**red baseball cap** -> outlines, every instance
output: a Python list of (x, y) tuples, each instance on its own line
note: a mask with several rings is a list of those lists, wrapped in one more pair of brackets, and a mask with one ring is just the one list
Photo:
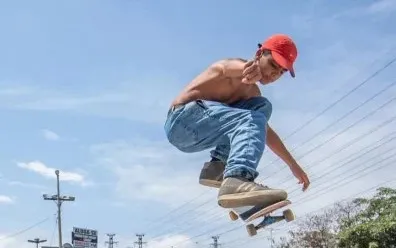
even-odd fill
[(271, 36), (260, 45), (260, 50), (270, 50), (273, 58), (280, 66), (288, 70), (293, 78), (295, 77), (295, 73), (293, 65), (297, 57), (297, 49), (295, 44), (292, 39), (288, 36), (283, 34), (276, 34)]

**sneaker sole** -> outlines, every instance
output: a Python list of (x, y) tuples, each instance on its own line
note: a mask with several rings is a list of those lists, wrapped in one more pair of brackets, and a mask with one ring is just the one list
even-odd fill
[(222, 182), (221, 181), (213, 180), (205, 179), (201, 179), (200, 178), (199, 183), (202, 185), (215, 188), (220, 188)]
[(247, 206), (265, 205), (270, 205), (283, 200), (287, 200), (287, 192), (280, 190), (264, 190), (260, 191), (250, 192), (231, 194), (224, 195), (218, 197), (218, 203), (221, 207), (226, 208), (235, 208)]

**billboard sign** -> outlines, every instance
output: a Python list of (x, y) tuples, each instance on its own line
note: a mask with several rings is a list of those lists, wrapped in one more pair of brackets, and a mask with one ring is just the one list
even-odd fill
[(72, 243), (74, 247), (75, 248), (97, 248), (97, 244), (98, 240), (97, 230), (82, 228), (73, 227), (72, 236)]

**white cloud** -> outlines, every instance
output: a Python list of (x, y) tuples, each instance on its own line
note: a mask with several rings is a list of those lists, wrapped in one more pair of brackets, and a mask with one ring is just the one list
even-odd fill
[(60, 136), (56, 133), (53, 131), (47, 129), (43, 129), (42, 131), (41, 129), (41, 133), (45, 139), (52, 141), (56, 141), (60, 139)]
[(22, 182), (20, 181), (10, 181), (9, 180), (8, 185), (13, 186), (18, 186), (28, 188), (43, 189), (47, 187), (38, 184)]
[[(172, 246), (176, 248), (196, 248), (203, 247), (193, 241), (189, 236), (180, 234), (181, 235), (164, 235), (164, 236), (160, 238), (155, 240), (150, 240), (146, 234), (143, 238), (143, 242), (146, 242), (143, 247), (158, 248), (171, 248)], [(121, 234), (116, 234), (118, 235), (114, 238), (120, 243), (118, 243), (118, 247), (134, 247), (137, 246), (132, 244), (137, 241), (137, 237), (136, 239), (131, 239), (129, 234), (125, 236)]]
[(113, 173), (117, 179), (115, 189), (120, 197), (127, 200), (149, 200), (164, 203), (173, 206), (179, 205), (192, 197), (201, 193), (208, 188), (199, 185), (198, 180), (200, 169), (208, 156), (203, 156), (200, 154), (187, 155), (180, 152), (165, 143), (157, 142), (149, 142), (140, 140), (129, 143), (120, 141), (112, 143), (94, 145), (91, 149), (95, 158), (97, 163)]
[(11, 197), (3, 195), (0, 195), (0, 204), (10, 204), (14, 203), (14, 201)]
[[(390, 118), (389, 113), (394, 113), (395, 105), (393, 104), (361, 121), (356, 125), (326, 144), (300, 159), (302, 155), (329, 139), (388, 100), (392, 95), (382, 95), (377, 99), (336, 124), (331, 124), (341, 116), (381, 89), (382, 87), (368, 92), (360, 92), (340, 103), (336, 108), (317, 119), (295, 136), (293, 140), (285, 142), (288, 147), (293, 147), (308, 139), (326, 126), (331, 125), (328, 129), (293, 152), (304, 167), (309, 166), (308, 173), (312, 181), (311, 189), (303, 194), (290, 172), (281, 161), (268, 167), (270, 157), (275, 157), (270, 151), (261, 161), (260, 170), (261, 174), (260, 180), (265, 176), (264, 184), (285, 189), (289, 192), (296, 190), (291, 196), (291, 200), (295, 203), (291, 206), (298, 216), (312, 211), (325, 204), (337, 201), (342, 197), (346, 197), (385, 180), (383, 176), (391, 177), (394, 173), (391, 167), (379, 172), (369, 174), (333, 191), (325, 191), (318, 194), (318, 190), (328, 187), (331, 182), (338, 179), (337, 173), (357, 175), (352, 169), (365, 163), (367, 157), (361, 156), (359, 160), (336, 169), (330, 170), (340, 165), (340, 160), (347, 160), (354, 152), (363, 151), (365, 146), (371, 145), (381, 137), (388, 135), (392, 132), (392, 122), (382, 129), (365, 136), (360, 140), (348, 148), (337, 151), (350, 141), (377, 126), (382, 122)], [(165, 141), (161, 142), (155, 142), (137, 140), (129, 142), (123, 141), (96, 145), (92, 149), (93, 153), (100, 164), (109, 169), (117, 178), (116, 188), (122, 197), (135, 200), (155, 200), (169, 205), (180, 206), (188, 200), (198, 196), (202, 192), (198, 183), (198, 175), (202, 165), (208, 158), (208, 152), (189, 154), (185, 154), (175, 149)], [(216, 206), (216, 190), (208, 192), (206, 197), (183, 208), (176, 213), (181, 213), (188, 209), (188, 214), (179, 219), (175, 217), (165, 225), (161, 225), (162, 233), (199, 235), (209, 230), (213, 233), (219, 233), (236, 228), (232, 232), (225, 234), (223, 240), (231, 240), (238, 236), (246, 238), (246, 232), (240, 222), (230, 223), (224, 210)], [(312, 112), (303, 115), (289, 108), (290, 114), (282, 114), (285, 112), (276, 112), (273, 121), (275, 128), (281, 127), (282, 133), (288, 133), (298, 127), (297, 121), (302, 123), (313, 116)], [(333, 157), (320, 164), (316, 162), (335, 152)], [(280, 167), (287, 170), (273, 176), (273, 171), (277, 171)], [(193, 239), (193, 241), (207, 239), (206, 235)], [(290, 125), (290, 119), (296, 119), (295, 125)], [(324, 173), (323, 177), (319, 181), (317, 176)], [(380, 151), (384, 151), (388, 146), (382, 146)], [(309, 201), (303, 201), (304, 197), (310, 197)], [(170, 173), (170, 169), (174, 169), (175, 173)]]
[(392, 0), (378, 0), (380, 1), (376, 1), (370, 5), (367, 9), (367, 12), (370, 13), (381, 13), (392, 12), (396, 10), (396, 1)]
[[(167, 84), (156, 84), (156, 91), (141, 91), (141, 83), (128, 82), (126, 83), (120, 83), (111, 89), (99, 89), (94, 92), (76, 92), (70, 93), (53, 90), (44, 90), (36, 86), (26, 86), (0, 85), (0, 96), (2, 91), (6, 95), (0, 101), (0, 107), (5, 108), (38, 111), (58, 111), (82, 114), (110, 118), (122, 118), (130, 120), (134, 120), (150, 122), (154, 123), (163, 122), (173, 94)], [(168, 75), (165, 75), (159, 79), (151, 77), (139, 79), (135, 78), (134, 81), (152, 81), (156, 82), (163, 81), (178, 82), (173, 78)], [(138, 93), (139, 97), (130, 97)]]
[(8, 238), (5, 240), (1, 240), (2, 238), (6, 236), (7, 235), (1, 235), (0, 233), (0, 248), (18, 247), (19, 248), (31, 248), (32, 246), (31, 244), (26, 242), (26, 240), (22, 240), (15, 238)]
[(177, 235), (173, 236), (165, 236), (160, 239), (150, 242), (149, 246), (153, 248), (168, 248), (177, 245), (178, 248), (194, 248), (201, 247), (190, 239), (188, 236), (182, 235)]
[[(44, 240), (48, 240), (40, 245), (47, 246), (56, 246), (56, 242), (57, 240), (56, 236), (52, 236), (53, 230), (51, 229), (46, 229), (41, 222), (38, 226), (32, 227), (31, 223), (25, 224), (21, 226), (16, 230), (9, 231), (6, 229), (1, 230), (0, 237), (0, 248), (8, 248), (12, 247), (19, 248), (31, 248), (35, 245), (26, 241), (36, 238), (40, 238), (41, 240), (46, 239)], [(48, 226), (53, 228), (54, 226), (53, 222)], [(47, 221), (42, 221), (45, 222)]]
[(396, 11), (396, 2), (393, 0), (378, 0), (366, 5), (366, 4), (355, 7), (349, 8), (339, 12), (333, 15), (333, 18), (343, 17), (350, 18), (365, 18), (370, 17), (368, 18), (388, 17), (387, 15), (392, 13)]
[[(283, 134), (287, 134), (329, 104), (332, 97), (336, 98), (358, 83), (367, 75), (383, 64), (387, 56), (392, 56), (387, 49), (393, 44), (394, 33), (379, 35), (374, 31), (375, 40), (367, 39), (367, 33), (360, 35), (351, 22), (337, 20), (313, 15), (296, 18), (296, 30), (302, 29), (304, 39), (314, 33), (315, 40), (310, 43), (301, 58), (312, 65), (307, 66), (307, 71), (298, 70), (298, 78), (291, 84), (276, 85), (273, 96), (274, 102), (273, 126)], [(102, 144), (92, 147), (96, 160), (116, 177), (116, 191), (122, 199), (146, 201), (155, 200), (168, 206), (179, 206), (187, 200), (199, 195), (204, 189), (198, 183), (199, 171), (208, 154), (184, 154), (171, 148), (163, 143), (137, 142), (118, 142)], [(85, 92), (76, 95), (63, 92), (50, 92), (35, 88), (13, 87), (0, 89), (1, 99), (0, 106), (21, 109), (44, 111), (67, 111), (78, 113), (133, 120), (162, 122), (165, 116), (168, 101), (177, 91), (173, 85), (161, 84), (152, 84), (156, 91), (142, 91), (138, 84), (126, 87), (120, 87), (109, 91)], [(364, 123), (359, 127), (355, 127), (325, 146), (300, 160), (304, 166), (310, 166), (309, 175), (320, 174), (339, 165), (339, 160), (347, 157), (364, 146), (372, 144), (378, 133), (365, 139), (342, 151), (324, 163), (314, 163), (334, 151), (369, 127), (377, 125), (378, 121)], [(210, 218), (213, 212), (224, 213), (216, 205), (216, 191), (212, 190), (206, 197), (193, 203), (192, 210), (205, 212), (205, 215), (189, 212), (181, 219), (171, 217), (169, 223), (183, 226), (172, 228), (170, 232), (175, 230), (183, 232), (187, 225), (198, 234), (203, 233), (213, 228), (213, 233), (231, 229), (243, 223), (231, 224), (227, 218)], [(325, 195), (318, 195), (309, 201), (303, 201), (292, 206), (298, 216), (317, 208), (317, 204), (330, 203), (382, 181), (378, 179), (382, 176), (390, 177), (396, 173), (390, 168), (376, 174), (371, 174)], [(293, 179), (283, 180), (292, 174), (288, 171), (273, 176), (272, 171), (285, 166), (282, 162), (269, 166), (266, 158), (274, 156), (266, 155), (260, 167), (262, 177), (270, 177), (264, 181), (272, 186), (280, 186), (280, 181), (287, 181), (281, 186), (290, 191), (300, 188)], [(352, 109), (349, 99), (304, 130), (287, 142), (288, 147), (297, 144), (342, 114), (340, 110)], [(301, 196), (299, 192), (293, 195), (293, 200), (301, 200), (304, 195), (315, 196), (316, 190), (327, 187), (335, 178), (336, 173), (344, 171), (347, 176), (348, 169), (366, 162), (364, 156), (352, 164), (345, 165), (334, 173), (329, 173), (319, 180), (313, 178), (311, 190)], [(392, 0), (383, 0), (361, 9), (354, 14), (380, 14), (393, 11), (396, 2)], [(298, 156), (327, 139), (339, 129), (339, 125), (334, 127), (294, 152)], [(187, 238), (184, 234), (151, 240), (148, 245), (158, 247), (170, 247)], [(35, 167), (26, 165), (39, 162), (24, 163), (25, 168), (50, 178), (54, 178), (54, 168), (49, 171), (47, 166)], [(240, 238), (244, 242), (249, 241), (243, 246), (248, 247), (250, 243), (243, 226), (230, 233), (223, 240)], [(337, 29), (334, 40), (329, 39), (330, 46), (317, 48), (315, 44), (322, 44), (317, 35), (329, 34)], [(68, 181), (81, 183), (86, 180), (81, 174), (69, 172)], [(32, 247), (23, 240), (18, 243), (8, 243), (6, 247)], [(135, 80), (141, 82), (176, 81), (161, 78), (161, 80)], [(354, 97), (363, 97), (373, 89), (366, 89), (366, 92), (358, 92)], [(373, 85), (382, 85), (385, 81), (378, 79)], [(209, 204), (195, 208), (208, 199)], [(381, 58), (380, 63), (372, 63), (376, 58)], [(114, 204), (121, 206), (126, 203), (120, 201)], [(193, 245), (189, 239), (184, 245)], [(394, 109), (389, 109), (390, 116), (394, 113)], [(165, 225), (160, 225), (158, 229), (164, 230)], [(184, 212), (188, 208), (184, 208), (176, 213)], [(211, 239), (204, 235), (206, 242)], [(352, 120), (347, 119), (343, 126)], [(362, 41), (355, 44), (354, 39)], [(150, 94), (149, 98), (141, 94)], [(217, 229), (217, 224), (224, 224)], [(169, 171), (176, 168), (175, 173)], [(378, 119), (385, 118), (382, 114)], [(137, 104), (143, 107), (136, 108)], [(134, 240), (128, 243), (133, 244)]]
[(26, 86), (22, 86), (24, 85), (20, 86), (7, 87), (0, 89), (0, 96), (4, 97), (8, 97), (12, 96), (19, 97), (28, 95), (32, 93), (31, 88)]
[[(55, 179), (56, 177), (55, 173), (56, 169), (51, 167), (49, 167), (43, 163), (39, 161), (32, 161), (27, 163), (21, 162), (17, 163), (17, 165), (21, 168), (29, 170), (34, 172), (44, 177), (52, 179)], [(59, 169), (60, 181), (64, 181), (76, 183), (80, 184), (84, 186), (89, 185), (90, 183), (86, 181), (85, 176), (81, 174), (75, 172), (71, 172), (62, 170), (60, 170)]]

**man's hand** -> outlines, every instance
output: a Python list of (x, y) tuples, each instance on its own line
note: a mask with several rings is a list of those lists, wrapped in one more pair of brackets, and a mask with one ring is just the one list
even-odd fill
[(297, 183), (302, 184), (303, 184), (303, 191), (306, 191), (310, 184), (309, 178), (308, 177), (301, 167), (297, 164), (290, 166), (290, 168), (293, 174), (298, 180), (299, 182)]
[(258, 64), (257, 60), (253, 60), (249, 61), (245, 64), (242, 76), (243, 76), (242, 81), (242, 83), (249, 84), (254, 84), (261, 79), (262, 75), (259, 67)]
[(288, 165), (292, 172), (294, 176), (298, 179), (299, 183), (299, 184), (303, 184), (303, 192), (307, 189), (310, 184), (309, 180), (306, 174), (303, 170), (298, 164), (287, 149), (286, 148), (281, 140), (274, 130), (267, 123), (267, 133), (266, 142), (269, 148), (277, 155)]

